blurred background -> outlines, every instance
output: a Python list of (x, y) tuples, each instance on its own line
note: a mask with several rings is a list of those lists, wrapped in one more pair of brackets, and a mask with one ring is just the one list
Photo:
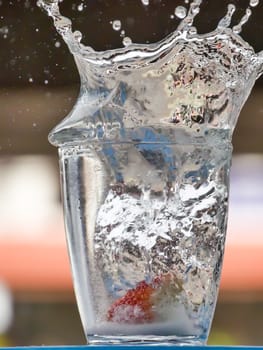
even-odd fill
[[(0, 200), (0, 346), (31, 345), (81, 344), (85, 343), (74, 297), (64, 234), (63, 219), (60, 195), (57, 150), (47, 142), (48, 133), (71, 109), (78, 95), (79, 78), (71, 55), (46, 14), (37, 7), (35, 0), (0, 0)], [(229, 226), (220, 293), (209, 343), (216, 344), (263, 345), (263, 174), (263, 78), (257, 81), (250, 97), (243, 109), (233, 139), (234, 153), (231, 183)], [(103, 1), (87, 0), (84, 7), (81, 1), (65, 1), (61, 4), (62, 12), (72, 18), (74, 27), (81, 30), (84, 35), (84, 41), (99, 50), (121, 46), (120, 34), (112, 29), (110, 21), (120, 19), (125, 26), (126, 34), (138, 42), (155, 42), (176, 28), (177, 23), (173, 16), (175, 6), (182, 5), (185, 1), (151, 0), (149, 6), (143, 6), (140, 0), (121, 0)], [(225, 12), (227, 1), (204, 1), (197, 22), (200, 31), (212, 30)], [(263, 2), (254, 10), (251, 21), (244, 28), (243, 37), (258, 51), (263, 49)], [(248, 1), (232, 1), (238, 8), (235, 19), (243, 15)]]

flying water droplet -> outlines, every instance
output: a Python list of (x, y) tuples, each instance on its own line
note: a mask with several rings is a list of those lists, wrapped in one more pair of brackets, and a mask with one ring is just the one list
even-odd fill
[(175, 10), (174, 14), (180, 19), (181, 19), (185, 18), (187, 13), (187, 9), (183, 6), (177, 6), (175, 9)]
[(259, 0), (250, 0), (249, 4), (251, 7), (255, 7), (259, 4)]
[(121, 28), (121, 21), (119, 20), (114, 20), (112, 23), (112, 27), (115, 31), (119, 31)]
[(3, 37), (6, 38), (8, 33), (9, 33), (9, 30), (7, 26), (2, 26), (4, 27), (0, 27), (0, 35), (3, 34)]
[(83, 11), (84, 7), (83, 3), (79, 4), (77, 7), (78, 11), (81, 11), (79, 12)]
[(149, 4), (149, 0), (141, 0), (142, 4), (146, 6), (150, 5)]

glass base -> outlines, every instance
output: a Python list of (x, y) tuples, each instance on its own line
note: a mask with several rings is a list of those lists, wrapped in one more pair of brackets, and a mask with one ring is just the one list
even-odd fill
[(206, 340), (196, 336), (169, 336), (147, 335), (141, 335), (131, 336), (133, 335), (125, 336), (101, 336), (91, 335), (93, 336), (87, 335), (88, 344), (93, 345), (170, 345), (185, 346), (189, 345), (196, 346), (202, 346), (206, 345)]

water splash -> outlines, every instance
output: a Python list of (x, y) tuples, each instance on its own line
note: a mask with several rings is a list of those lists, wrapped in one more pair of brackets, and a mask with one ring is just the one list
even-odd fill
[[(154, 53), (155, 51), (158, 56), (160, 45), (165, 49), (167, 44), (174, 45), (175, 41), (180, 40), (178, 35), (180, 32), (182, 36), (186, 38), (190, 35), (196, 35), (198, 38), (198, 30), (198, 29), (192, 25), (196, 17), (199, 13), (202, 4), (202, 0), (192, 0), (194, 1), (184, 0), (187, 6), (190, 2), (189, 9), (183, 6), (177, 6), (175, 10), (175, 16), (181, 20), (176, 31), (159, 43), (142, 46), (132, 42), (132, 37), (129, 41), (123, 40), (124, 48), (120, 49), (114, 50), (114, 54), (116, 57), (119, 53), (123, 58), (125, 60), (127, 56), (132, 59), (134, 48), (135, 54), (141, 47), (141, 51)], [(71, 52), (75, 55), (79, 55), (93, 63), (97, 62), (98, 66), (107, 62), (111, 65), (111, 52), (95, 52), (91, 47), (81, 44), (78, 36), (77, 41), (72, 29), (72, 23), (70, 19), (60, 14), (59, 3), (64, 0), (38, 0), (37, 2), (38, 6), (43, 7), (52, 18), (53, 18), (55, 27), (62, 36), (69, 47)], [(226, 34), (230, 37), (235, 37), (236, 35), (241, 33), (242, 28), (247, 22), (252, 13), (259, 3), (259, 0), (250, 0), (249, 5), (244, 15), (238, 23), (234, 25), (232, 29)], [(206, 34), (205, 37), (211, 37), (224, 31), (230, 27), (236, 8), (234, 4), (229, 4), (228, 7), (227, 14), (219, 22), (215, 31)], [(114, 20), (112, 24), (113, 29), (117, 31), (121, 30), (121, 22), (118, 20)], [(141, 0), (144, 6), (149, 6), (150, 4), (149, 0)], [(126, 53), (125, 47), (129, 46), (129, 55), (124, 54), (123, 57), (122, 53)], [(80, 3), (81, 10), (85, 7), (83, 3)], [(121, 36), (125, 37), (125, 33), (121, 33)], [(133, 57), (137, 59), (137, 54)], [(203, 35), (199, 35), (200, 39)], [(122, 60), (120, 56), (118, 60)], [(146, 52), (145, 56), (148, 56)]]
[(236, 9), (235, 5), (229, 3), (226, 15), (219, 21), (217, 28), (219, 31), (222, 28), (228, 28), (230, 26), (232, 18), (233, 15), (236, 10)]
[(242, 27), (247, 23), (249, 19), (252, 14), (252, 12), (250, 8), (248, 8), (247, 10), (246, 8), (246, 12), (245, 14), (241, 19), (239, 23), (238, 25), (237, 23), (237, 25), (233, 27), (233, 31), (238, 34), (241, 33)]
[[(81, 43), (82, 36), (79, 31), (72, 32), (71, 21), (61, 15), (58, 0), (39, 0), (38, 4), (42, 6), (53, 19), (56, 28), (63, 37), (75, 58), (82, 82), (80, 98), (70, 116), (58, 126), (50, 137), (51, 142), (56, 142), (57, 137), (68, 133), (68, 140), (73, 137), (97, 138), (97, 124), (102, 125), (104, 138), (108, 137), (108, 123), (119, 125), (116, 140), (135, 137), (127, 133), (132, 124), (137, 127), (149, 125), (160, 125), (172, 129), (181, 128), (189, 132), (202, 134), (208, 129), (212, 128), (234, 129), (241, 109), (247, 98), (256, 80), (262, 73), (262, 54), (256, 54), (253, 49), (240, 35), (241, 30), (257, 6), (257, 2), (252, 0), (240, 22), (232, 24), (236, 7), (229, 3), (225, 15), (211, 33), (199, 34), (193, 22), (200, 12), (202, 0), (194, 0), (187, 4), (188, 10), (183, 6), (178, 6), (175, 10), (175, 15), (181, 19), (177, 29), (167, 37), (159, 42), (146, 45), (134, 43), (121, 29), (122, 25), (120, 19), (112, 22), (113, 29), (119, 31), (123, 39), (123, 48), (99, 52)], [(116, 99), (114, 106), (120, 110), (114, 118), (108, 104), (111, 98)], [(140, 82), (142, 93), (137, 97), (138, 103), (130, 102)], [(158, 96), (153, 100), (152, 84), (158, 85)], [(87, 123), (91, 126), (92, 132), (87, 130)], [(99, 117), (98, 109), (104, 114)], [(109, 121), (107, 115), (111, 115)], [(76, 129), (74, 133), (71, 128)]]

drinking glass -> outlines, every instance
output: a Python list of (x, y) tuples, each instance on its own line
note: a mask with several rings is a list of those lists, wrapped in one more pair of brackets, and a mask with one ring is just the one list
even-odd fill
[[(203, 121), (207, 112), (212, 113), (199, 104), (185, 107), (176, 99), (173, 114), (167, 119), (169, 104), (174, 98), (163, 85), (171, 78), (171, 68), (166, 68), (155, 78), (155, 70), (147, 70), (147, 76), (144, 69), (110, 75), (101, 81), (89, 76), (92, 86), (82, 88), (79, 99), (69, 116), (52, 131), (48, 139), (59, 148), (65, 221), (68, 247), (71, 263), (75, 291), (82, 322), (89, 343), (153, 343), (204, 344), (207, 339), (215, 308), (223, 256), (227, 219), (229, 174), (232, 148), (230, 128), (222, 128), (223, 122), (210, 123)], [(190, 94), (190, 87), (181, 86), (181, 93), (186, 92)], [(215, 101), (217, 109), (224, 100)], [(224, 110), (221, 119), (228, 117)], [(192, 89), (196, 89), (194, 78), (192, 83)], [(195, 78), (200, 73), (196, 69)], [(186, 78), (187, 71), (181, 78)], [(156, 88), (156, 95), (151, 94)]]
[(156, 44), (131, 44), (131, 40), (124, 40), (124, 48), (99, 52), (81, 44), (81, 32), (72, 32), (70, 21), (59, 15), (58, 1), (42, 2), (73, 54), (80, 74), (81, 86), (79, 98), (70, 114), (50, 133), (49, 141), (59, 147), (63, 200), (67, 239), (75, 291), (83, 327), (89, 343), (114, 344), (140, 343), (157, 344), (206, 344), (216, 303), (224, 250), (227, 223), (229, 176), (232, 149), (231, 138), (241, 109), (262, 69), (262, 52), (258, 54), (238, 34), (249, 16), (243, 17), (238, 25), (230, 29), (235, 6), (230, 4), (214, 32), (199, 35), (193, 26), (194, 20), (200, 10), (201, 0), (191, 0), (188, 10), (181, 6), (176, 7), (175, 15), (182, 19), (176, 31)]

